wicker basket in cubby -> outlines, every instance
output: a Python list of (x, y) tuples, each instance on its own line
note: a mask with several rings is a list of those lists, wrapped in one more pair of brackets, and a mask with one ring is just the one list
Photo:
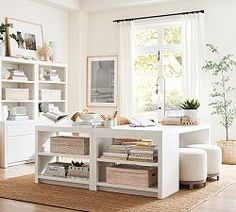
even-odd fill
[(153, 186), (158, 183), (157, 182), (157, 168), (153, 167), (145, 167), (134, 165), (130, 165), (120, 164), (115, 166), (107, 167), (106, 169), (106, 173), (107, 183), (113, 184), (117, 184), (133, 186), (142, 187), (149, 187)]
[(54, 136), (56, 137), (51, 137), (50, 142), (50, 151), (53, 153), (69, 154), (78, 155), (88, 155), (89, 153), (89, 138), (84, 137), (66, 136)]

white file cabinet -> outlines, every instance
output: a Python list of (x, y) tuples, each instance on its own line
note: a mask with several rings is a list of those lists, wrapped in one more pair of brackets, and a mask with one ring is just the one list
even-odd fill
[(24, 121), (8, 121), (0, 122), (0, 127), (1, 131), (0, 136), (0, 164), (1, 168), (7, 168), (7, 167), (15, 165), (33, 161), (34, 160), (35, 150), (35, 121), (33, 120), (28, 120)]

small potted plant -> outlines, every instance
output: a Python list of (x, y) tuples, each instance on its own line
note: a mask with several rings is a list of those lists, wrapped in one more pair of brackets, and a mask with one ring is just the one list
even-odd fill
[(192, 100), (187, 99), (185, 100), (184, 100), (182, 104), (179, 106), (183, 109), (184, 113), (184, 117), (185, 116), (189, 117), (190, 121), (197, 122), (198, 120), (198, 112), (197, 108), (198, 109), (200, 105), (200, 102), (196, 99), (190, 99)]
[[(0, 56), (5, 56), (6, 54), (6, 34), (9, 27), (11, 27), (12, 29), (13, 25), (14, 24), (6, 23), (1, 23), (0, 28)], [(17, 36), (14, 34), (10, 34), (9, 37), (13, 39), (18, 43), (18, 41), (19, 41)]]
[(206, 61), (206, 65), (203, 66), (203, 70), (211, 72), (215, 81), (212, 84), (212, 93), (210, 94), (211, 100), (210, 104), (209, 104), (212, 108), (212, 114), (218, 116), (220, 119), (220, 124), (224, 127), (225, 131), (225, 136), (224, 140), (218, 141), (218, 145), (222, 148), (223, 163), (228, 164), (236, 164), (236, 140), (230, 139), (229, 134), (229, 129), (234, 123), (236, 116), (236, 111), (235, 102), (233, 99), (232, 92), (236, 89), (233, 85), (232, 77), (230, 76), (230, 72), (235, 72), (236, 64), (236, 60), (233, 55), (229, 54), (224, 56), (222, 56), (216, 47), (210, 44), (206, 44), (210, 52), (217, 56), (215, 61)]

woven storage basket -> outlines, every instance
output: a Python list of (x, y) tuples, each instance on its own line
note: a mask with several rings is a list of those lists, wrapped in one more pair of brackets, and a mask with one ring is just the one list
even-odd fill
[(127, 185), (141, 187), (150, 187), (156, 184), (157, 184), (157, 168), (149, 167), (142, 167), (134, 165), (125, 165), (121, 164), (119, 165), (114, 166), (110, 167), (107, 167), (106, 170), (107, 183), (116, 184)]
[(68, 136), (54, 136), (56, 137), (51, 137), (50, 147), (50, 151), (54, 153), (68, 154), (81, 155), (88, 155), (89, 153), (89, 138), (82, 137)]
[(220, 147), (221, 147), (222, 151), (222, 160), (223, 164), (227, 164), (236, 165), (236, 140), (230, 140), (228, 141), (219, 141), (217, 142)]

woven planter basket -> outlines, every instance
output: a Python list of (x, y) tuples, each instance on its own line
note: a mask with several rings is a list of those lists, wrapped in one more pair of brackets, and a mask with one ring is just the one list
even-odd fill
[(221, 147), (222, 151), (222, 160), (223, 164), (227, 164), (236, 165), (236, 140), (231, 140), (227, 141), (223, 140), (217, 142), (220, 147)]

